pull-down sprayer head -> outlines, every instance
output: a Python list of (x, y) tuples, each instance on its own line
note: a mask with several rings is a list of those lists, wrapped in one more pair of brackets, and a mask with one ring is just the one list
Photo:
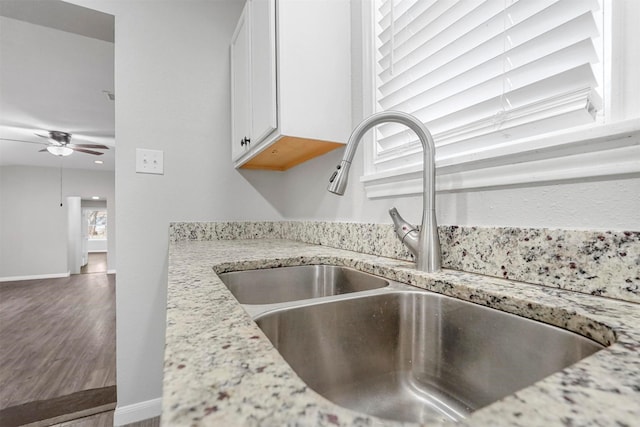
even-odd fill
[(344, 194), (348, 180), (349, 173), (349, 169), (351, 164), (350, 161), (343, 160), (337, 167), (332, 175), (329, 180), (330, 183), (328, 187), (328, 191), (335, 194), (342, 196)]

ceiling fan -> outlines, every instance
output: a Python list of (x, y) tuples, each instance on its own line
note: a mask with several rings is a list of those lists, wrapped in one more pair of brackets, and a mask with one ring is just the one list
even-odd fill
[(40, 134), (36, 133), (37, 136), (47, 139), (48, 143), (47, 147), (38, 151), (42, 152), (47, 151), (52, 154), (58, 156), (67, 156), (73, 153), (74, 151), (81, 152), (93, 155), (101, 155), (105, 153), (98, 151), (94, 151), (97, 149), (109, 150), (108, 146), (101, 144), (77, 144), (71, 143), (72, 134), (60, 131), (49, 131), (47, 135)]
[(101, 144), (78, 144), (72, 143), (72, 136), (69, 132), (55, 131), (53, 130), (46, 133), (47, 134), (35, 133), (36, 136), (46, 139), (48, 142), (37, 142), (22, 140), (0, 138), (12, 141), (42, 144), (47, 146), (38, 152), (48, 152), (56, 156), (66, 156), (71, 155), (74, 151), (94, 155), (102, 155), (105, 153), (95, 150), (109, 150), (108, 146)]

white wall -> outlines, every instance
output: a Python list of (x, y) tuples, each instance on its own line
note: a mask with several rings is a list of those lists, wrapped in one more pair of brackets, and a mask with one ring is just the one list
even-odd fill
[[(66, 206), (60, 207), (60, 170), (56, 168), (17, 166), (1, 166), (0, 171), (0, 280), (7, 280), (37, 276), (63, 275), (68, 273), (67, 256), (67, 215)], [(108, 227), (115, 227), (114, 172), (96, 172), (84, 170), (66, 169), (63, 172), (63, 205), (67, 196), (89, 197), (98, 194), (107, 198), (109, 221)], [(108, 269), (115, 270), (115, 239), (109, 242)]]
[[(444, 225), (543, 227), (556, 228), (581, 229), (640, 230), (640, 177), (626, 179), (561, 183), (561, 184), (437, 194), (436, 198), (438, 223)], [(326, 189), (329, 177), (341, 159), (341, 149), (298, 166), (282, 174), (278, 187), (263, 189), (263, 195), (270, 199), (279, 197), (278, 193), (285, 191), (287, 196), (278, 207), (287, 218), (384, 223), (391, 223), (387, 210), (393, 206), (397, 206), (402, 215), (411, 222), (420, 223), (422, 206), (421, 197), (408, 197), (371, 200), (367, 198), (359, 178), (363, 170), (362, 148), (359, 148), (351, 170), (351, 175), (345, 195), (341, 197), (329, 193)]]
[(98, 252), (107, 252), (107, 244), (108, 240), (106, 239), (95, 239), (91, 240), (90, 238), (87, 243), (87, 250), (89, 253)]
[(0, 172), (0, 277), (4, 280), (34, 276), (63, 275), (68, 272), (66, 243), (67, 239), (66, 223), (67, 219), (66, 207), (60, 207), (60, 192), (59, 171), (52, 168), (33, 168), (9, 166), (1, 166)]
[[(280, 213), (253, 188), (246, 179), (232, 168), (230, 146), (229, 41), (243, 5), (243, 1), (147, 1), (73, 0), (78, 4), (115, 15), (116, 171), (118, 270), (116, 285), (118, 408), (116, 412), (116, 424), (133, 421), (139, 416), (151, 416), (160, 409), (158, 400), (161, 396), (166, 308), (168, 228), (169, 221), (249, 219), (282, 219)], [(135, 148), (164, 150), (164, 175), (135, 174)], [(273, 179), (271, 174), (258, 172), (250, 177), (265, 175), (264, 183)]]

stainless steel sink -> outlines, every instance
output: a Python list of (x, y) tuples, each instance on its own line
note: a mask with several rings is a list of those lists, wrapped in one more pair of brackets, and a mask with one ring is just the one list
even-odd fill
[(478, 305), (423, 291), (384, 291), (374, 295), (347, 297), (334, 301), (294, 306), (259, 315), (255, 320), (284, 358), (307, 385), (336, 404), (382, 418), (413, 422), (427, 422), (435, 418), (457, 420), (464, 418), (473, 411), (494, 402), (570, 365), (603, 348), (593, 341), (565, 330)]
[(381, 288), (389, 285), (388, 281), (379, 277), (345, 267), (325, 265), (309, 265), (241, 271), (219, 274), (220, 278), (235, 297), (242, 304), (270, 304), (336, 295)]

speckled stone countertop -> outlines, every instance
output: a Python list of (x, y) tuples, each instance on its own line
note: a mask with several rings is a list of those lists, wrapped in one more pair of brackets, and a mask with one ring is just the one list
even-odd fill
[[(170, 244), (167, 319), (162, 426), (331, 426), (410, 425), (376, 418), (339, 407), (309, 389), (296, 375), (218, 278), (216, 272), (306, 264), (328, 264), (343, 265), (429, 290), (559, 326), (592, 338), (609, 347), (529, 387), (475, 412), (459, 425), (480, 426), (640, 426), (640, 305), (558, 289), (450, 270), (435, 274), (418, 273), (411, 262), (286, 240), (255, 239), (181, 242)], [(435, 418), (429, 425), (442, 425), (447, 423)]]

